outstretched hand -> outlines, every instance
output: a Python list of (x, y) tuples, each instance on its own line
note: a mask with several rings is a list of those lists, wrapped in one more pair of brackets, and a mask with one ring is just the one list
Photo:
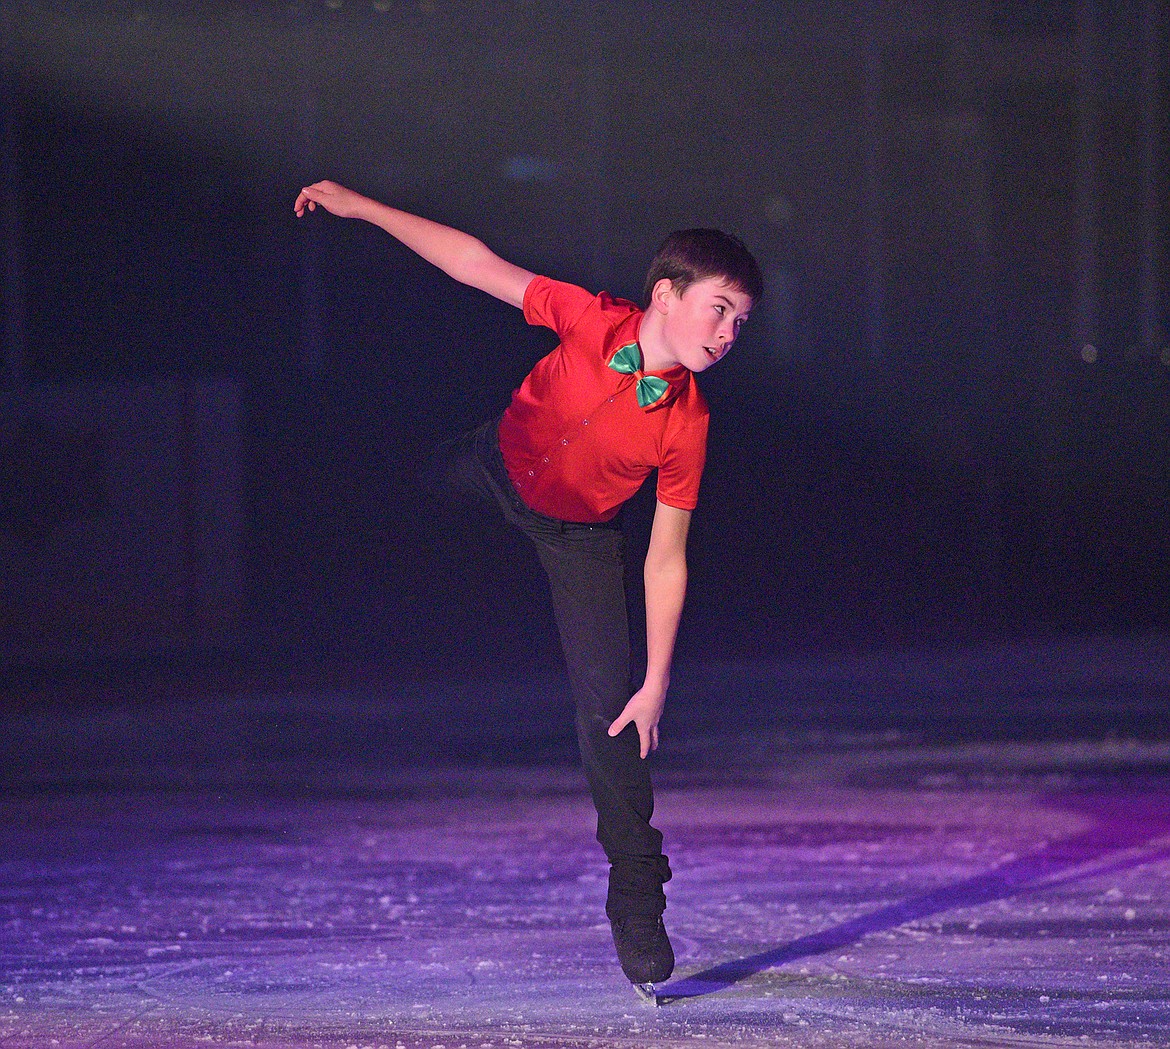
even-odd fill
[(344, 218), (359, 217), (362, 204), (367, 198), (334, 182), (325, 180), (301, 189), (294, 205), (294, 211), (297, 217), (302, 217), (306, 211), (314, 211), (319, 204), (331, 214)]
[(628, 702), (619, 717), (611, 723), (607, 733), (611, 737), (615, 737), (631, 723), (637, 727), (640, 744), (640, 757), (645, 759), (650, 752), (657, 749), (659, 740), (658, 727), (664, 708), (666, 695), (664, 689), (657, 689), (645, 684)]

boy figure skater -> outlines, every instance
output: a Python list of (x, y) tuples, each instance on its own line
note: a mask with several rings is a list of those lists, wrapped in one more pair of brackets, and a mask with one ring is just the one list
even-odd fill
[[(611, 864), (606, 908), (620, 965), (641, 996), (654, 1001), (653, 984), (669, 978), (675, 959), (662, 919), (669, 868), (660, 832), (651, 826), (653, 795), (645, 757), (656, 747), (687, 579), (685, 546), (705, 458), (708, 410), (693, 378), (728, 353), (762, 288), (761, 270), (742, 242), (716, 230), (690, 230), (670, 235), (654, 258), (646, 281), (646, 308), (534, 274), (502, 259), (469, 234), (376, 202), (326, 180), (302, 189), (294, 204), (297, 217), (320, 206), (336, 216), (370, 221), (455, 279), (523, 309), (526, 321), (551, 328), (562, 341), (528, 373), (501, 417), (442, 447), (437, 466), (448, 485), (497, 507), (505, 519), (530, 537), (547, 575), (576, 709), (576, 729), (581, 758), (597, 813), (597, 836)], [(656, 468), (657, 500), (644, 567), (647, 651), (645, 681), (631, 696), (630, 647), (624, 586), (623, 537), (615, 519), (622, 505)]]

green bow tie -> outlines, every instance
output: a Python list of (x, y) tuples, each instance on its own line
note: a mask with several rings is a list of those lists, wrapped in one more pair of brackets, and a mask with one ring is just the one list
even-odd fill
[(622, 374), (632, 374), (638, 377), (635, 387), (638, 404), (644, 408), (649, 408), (658, 402), (666, 393), (669, 388), (669, 383), (661, 377), (645, 375), (642, 370), (642, 359), (640, 349), (635, 341), (620, 348), (608, 364), (608, 367)]

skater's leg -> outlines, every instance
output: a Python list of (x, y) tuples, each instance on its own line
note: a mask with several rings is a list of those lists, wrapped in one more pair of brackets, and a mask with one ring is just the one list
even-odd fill
[(648, 763), (640, 758), (637, 730), (632, 725), (615, 738), (608, 736), (608, 727), (619, 714), (631, 695), (629, 635), (624, 584), (623, 536), (617, 527), (568, 526), (560, 532), (529, 532), (550, 582), (554, 610), (576, 706), (576, 726), (582, 761), (598, 815), (598, 838), (612, 864), (606, 913), (612, 918), (633, 914), (660, 916), (666, 903), (661, 884), (671, 876), (662, 849), (662, 834), (650, 824), (654, 805)]
[(451, 476), (455, 488), (487, 493), (508, 521), (529, 536), (546, 571), (576, 707), (576, 726), (581, 757), (598, 816), (598, 837), (611, 864), (607, 907), (622, 968), (635, 984), (647, 984), (667, 978), (674, 965), (673, 953), (660, 918), (666, 903), (662, 885), (671, 876), (660, 833), (650, 825), (654, 802), (647, 763), (640, 758), (638, 735), (633, 725), (612, 739), (607, 731), (630, 697), (630, 648), (624, 585), (623, 537), (618, 527), (575, 525), (550, 519), (527, 508), (510, 483), (499, 452), (495, 426), (490, 424), (444, 454), (459, 466)]
[(597, 834), (611, 864), (606, 908), (622, 970), (650, 1001), (653, 997), (652, 985), (670, 977), (675, 958), (661, 918), (666, 903), (662, 885), (671, 876), (659, 832), (650, 825), (654, 802), (647, 763), (640, 756), (639, 739), (634, 725), (612, 738), (607, 730), (630, 696), (629, 640), (625, 598), (622, 536), (619, 530), (576, 526), (557, 533), (530, 532), (550, 581), (554, 608), (577, 708), (576, 724), (581, 757), (598, 816)]
[(659, 832), (650, 825), (654, 805), (648, 763), (640, 758), (637, 730), (631, 725), (615, 739), (608, 736), (608, 728), (631, 697), (630, 648), (624, 577), (624, 538), (617, 524), (590, 526), (556, 521), (526, 508), (509, 481), (499, 452), (496, 429), (484, 429), (478, 453), (487, 482), (506, 519), (527, 534), (533, 542), (549, 580), (554, 611), (576, 707), (576, 725), (582, 761), (598, 815), (598, 837), (612, 865), (607, 910), (611, 917), (632, 912), (660, 916), (666, 901), (661, 886), (671, 876)]

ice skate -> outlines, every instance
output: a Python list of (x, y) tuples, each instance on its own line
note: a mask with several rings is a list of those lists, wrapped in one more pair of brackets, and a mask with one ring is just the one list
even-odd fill
[(622, 969), (641, 1000), (657, 1005), (657, 999), (654, 984), (667, 980), (673, 971), (675, 960), (673, 950), (660, 915), (636, 915), (614, 918), (611, 923), (614, 942)]

